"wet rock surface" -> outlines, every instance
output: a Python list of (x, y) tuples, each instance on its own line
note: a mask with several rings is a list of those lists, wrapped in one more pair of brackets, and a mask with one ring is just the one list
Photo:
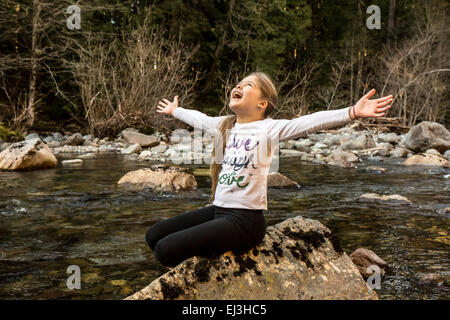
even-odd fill
[(189, 258), (155, 280), (143, 289), (126, 298), (130, 300), (151, 299), (283, 299), (377, 299), (377, 295), (370, 289), (349, 257), (341, 248), (338, 240), (332, 236), (330, 230), (318, 221), (297, 216), (267, 228), (265, 238), (256, 247), (240, 252), (228, 251), (218, 256), (196, 256)]
[(11, 144), (11, 145), (0, 153), (0, 170), (28, 170), (37, 169), (54, 168), (57, 164), (57, 160), (48, 146), (39, 138), (31, 138), (31, 139)]
[(277, 188), (300, 188), (300, 185), (296, 182), (289, 178), (277, 172), (271, 172), (270, 174), (269, 172), (267, 179), (267, 183), (268, 187)]
[(190, 190), (197, 190), (197, 183), (190, 169), (161, 164), (163, 165), (153, 165), (149, 168), (138, 169), (127, 173), (118, 181), (118, 185), (123, 185), (139, 189), (144, 188), (150, 188), (156, 191), (167, 191)]
[(368, 249), (363, 248), (359, 248), (349, 255), (352, 261), (357, 267), (364, 279), (366, 279), (372, 275), (375, 269), (370, 268), (374, 265), (378, 267), (382, 276), (388, 271), (388, 264), (381, 258), (372, 251)]

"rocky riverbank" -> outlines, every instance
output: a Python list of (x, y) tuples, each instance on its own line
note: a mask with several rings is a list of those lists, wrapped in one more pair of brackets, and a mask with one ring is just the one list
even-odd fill
[[(303, 161), (347, 167), (355, 167), (355, 163), (360, 162), (362, 156), (366, 156), (373, 160), (381, 162), (385, 157), (405, 158), (404, 165), (435, 165), (445, 167), (450, 167), (450, 132), (443, 126), (437, 123), (424, 121), (415, 126), (406, 134), (386, 133), (375, 133), (368, 130), (361, 130), (361, 125), (357, 123), (334, 130), (328, 130), (310, 134), (306, 137), (293, 140), (279, 142), (279, 157), (298, 157)], [(82, 164), (82, 160), (88, 159), (94, 159), (98, 153), (118, 153), (124, 155), (130, 161), (186, 164), (199, 163), (209, 163), (213, 145), (213, 141), (209, 135), (204, 135), (201, 139), (203, 152), (197, 152), (194, 148), (194, 137), (192, 132), (190, 138), (185, 136), (181, 142), (171, 140), (164, 134), (157, 132), (151, 135), (141, 134), (134, 129), (130, 128), (123, 131), (113, 141), (107, 138), (101, 139), (88, 135), (83, 135), (76, 133), (69, 135), (63, 135), (57, 132), (44, 136), (35, 133), (27, 134), (25, 141), (40, 138), (49, 148), (55, 156), (81, 160), (65, 164)], [(8, 148), (12, 144), (0, 141), (0, 152)]]

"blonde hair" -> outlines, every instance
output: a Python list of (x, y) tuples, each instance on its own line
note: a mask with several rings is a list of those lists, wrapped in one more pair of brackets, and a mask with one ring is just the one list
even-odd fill
[[(261, 98), (267, 100), (268, 104), (264, 113), (264, 118), (268, 117), (275, 111), (278, 100), (278, 95), (276, 89), (270, 76), (263, 72), (252, 72), (247, 76), (255, 76), (257, 84), (261, 92)], [(210, 171), (212, 181), (211, 190), (211, 199), (214, 200), (220, 172), (222, 168), (222, 159), (220, 159), (220, 163), (214, 162), (216, 150), (216, 139), (213, 146), (211, 158)], [(222, 137), (222, 155), (224, 154), (226, 145), (226, 132), (233, 127), (237, 118), (235, 114), (229, 116), (222, 120), (218, 128)], [(269, 139), (268, 151), (269, 155), (271, 151), (270, 143)]]

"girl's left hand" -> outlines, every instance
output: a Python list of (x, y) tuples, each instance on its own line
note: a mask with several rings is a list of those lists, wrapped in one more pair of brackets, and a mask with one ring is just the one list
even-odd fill
[(358, 118), (369, 117), (381, 117), (386, 115), (385, 111), (392, 107), (390, 104), (393, 100), (392, 95), (386, 96), (378, 99), (370, 100), (368, 99), (375, 94), (376, 90), (372, 89), (356, 103), (355, 108), (355, 113)]

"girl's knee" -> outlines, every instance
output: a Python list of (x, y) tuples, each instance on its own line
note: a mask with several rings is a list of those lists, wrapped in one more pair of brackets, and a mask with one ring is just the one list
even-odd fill
[(159, 238), (158, 238), (154, 228), (154, 225), (147, 230), (145, 237), (146, 241), (151, 249), (154, 251), (155, 249), (156, 243), (158, 242)]
[(169, 267), (173, 267), (177, 265), (179, 263), (174, 260), (175, 256), (174, 255), (176, 254), (172, 248), (172, 246), (166, 241), (162, 239), (162, 240), (158, 241), (155, 246), (154, 249), (155, 255), (158, 261), (163, 265)]

